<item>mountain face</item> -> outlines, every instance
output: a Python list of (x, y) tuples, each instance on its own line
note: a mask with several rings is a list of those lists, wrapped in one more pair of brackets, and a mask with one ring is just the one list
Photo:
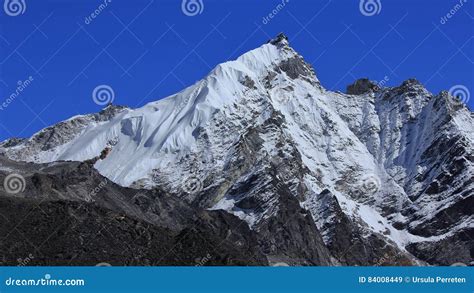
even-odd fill
[[(474, 264), (474, 205), (473, 154), (474, 124), (471, 111), (446, 92), (433, 96), (418, 81), (411, 79), (396, 87), (381, 88), (370, 80), (362, 79), (349, 86), (346, 94), (326, 90), (320, 83), (312, 67), (291, 47), (283, 34), (268, 43), (243, 55), (236, 60), (218, 65), (207, 77), (179, 93), (137, 109), (110, 105), (99, 113), (75, 117), (40, 131), (29, 139), (11, 139), (0, 144), (0, 180), (14, 171), (26, 178), (26, 191), (12, 196), (1, 189), (1, 200), (12, 207), (6, 218), (13, 223), (21, 206), (34, 206), (39, 202), (51, 215), (50, 222), (70, 218), (64, 211), (81, 204), (87, 207), (84, 218), (95, 223), (103, 223), (117, 231), (99, 243), (115, 243), (114, 234), (126, 241), (143, 235), (148, 241), (130, 247), (130, 253), (123, 257), (122, 264), (161, 264), (156, 260), (161, 256), (170, 264), (189, 264), (190, 251), (196, 251), (195, 258), (208, 255), (198, 248), (218, 246), (219, 251), (209, 252), (216, 257), (206, 264), (291, 265), (449, 265), (456, 263)], [(168, 258), (159, 254), (174, 243), (181, 243), (180, 247), (195, 247), (195, 240), (178, 238), (189, 229), (210, 240), (208, 244), (177, 252)], [(103, 256), (120, 263), (120, 250), (103, 248)], [(50, 247), (44, 258), (45, 263), (61, 254)], [(79, 232), (64, 231), (65, 235), (80, 236), (91, 232), (84, 225)], [(97, 193), (89, 194), (103, 181), (109, 182)], [(68, 250), (68, 243), (55, 241), (60, 249)], [(29, 224), (42, 227), (44, 223), (37, 219)], [(117, 224), (113, 219), (118, 215), (126, 220)], [(134, 229), (138, 226), (146, 228), (143, 233)], [(141, 200), (132, 200), (139, 193)], [(86, 257), (91, 251), (81, 251)], [(215, 244), (223, 241), (227, 246)]]
[(0, 265), (18, 265), (21, 260), (30, 255), (30, 265), (94, 265), (104, 263), (112, 265), (199, 265), (203, 258), (212, 265), (268, 265), (266, 258), (258, 249), (256, 234), (238, 218), (223, 211), (209, 211), (192, 208), (178, 198), (158, 190), (136, 190), (120, 187), (102, 176), (93, 168), (94, 160), (83, 162), (58, 162), (46, 164), (30, 164), (1, 159), (0, 179), (4, 180), (6, 167), (11, 172), (21, 172), (25, 179), (24, 189), (20, 195), (0, 196), (0, 247), (2, 251), (0, 258)]

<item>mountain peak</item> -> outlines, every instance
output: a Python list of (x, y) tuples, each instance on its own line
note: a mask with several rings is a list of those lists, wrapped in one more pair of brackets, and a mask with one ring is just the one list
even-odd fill
[(280, 32), (276, 37), (272, 39), (267, 42), (268, 43), (275, 45), (288, 45), (288, 37), (282, 32)]
[(417, 86), (423, 86), (422, 83), (415, 78), (410, 78), (408, 79), (404, 81), (403, 80), (402, 86), (408, 86), (406, 87), (414, 85)]
[[(416, 256), (431, 263), (448, 265), (454, 260), (469, 263), (471, 242), (458, 240), (468, 231), (471, 212), (461, 208), (471, 205), (473, 191), (471, 159), (474, 123), (468, 110), (446, 104), (444, 99), (435, 99), (413, 78), (398, 87), (381, 88), (385, 83), (360, 79), (348, 88), (349, 98), (322, 88), (312, 68), (288, 43), (288, 38), (282, 33), (267, 43), (242, 55), (235, 60), (220, 64), (204, 79), (176, 94), (137, 109), (129, 109), (111, 104), (100, 113), (75, 117), (43, 130), (28, 140), (13, 140), (0, 144), (0, 155), (13, 160), (43, 163), (74, 160), (83, 162), (100, 157), (93, 166), (107, 179), (122, 186), (137, 189), (151, 189), (175, 196), (181, 201), (206, 210), (224, 210), (242, 220), (263, 239), (270, 239), (269, 243), (284, 243), (282, 247), (271, 250), (271, 257), (300, 258), (317, 259), (318, 252), (313, 251), (315, 239), (323, 239), (339, 263), (356, 265), (377, 263), (388, 255), (402, 255), (410, 251)], [(450, 251), (454, 247), (458, 252), (455, 259), (438, 251)], [(147, 205), (144, 213), (161, 212), (160, 208)], [(306, 242), (310, 247), (303, 254), (299, 254)], [(7, 169), (0, 165), (0, 179)], [(313, 240), (301, 242), (301, 234)], [(307, 236), (319, 229), (322, 235)], [(449, 222), (444, 218), (448, 211), (452, 215)], [(346, 252), (353, 249), (356, 256), (348, 256)], [(285, 223), (284, 234), (277, 223)], [(381, 94), (364, 95), (379, 90)], [(78, 180), (68, 178), (73, 186)], [(170, 219), (179, 212), (168, 213)], [(87, 191), (97, 187), (87, 185)], [(100, 201), (102, 196), (95, 196), (94, 200)], [(360, 243), (353, 247), (352, 239)], [(29, 189), (38, 184), (28, 184)], [(451, 98), (445, 92), (442, 97)]]
[(346, 92), (350, 95), (362, 95), (371, 92), (378, 91), (379, 87), (376, 82), (372, 81), (367, 78), (362, 78), (357, 80), (352, 84), (348, 86)]

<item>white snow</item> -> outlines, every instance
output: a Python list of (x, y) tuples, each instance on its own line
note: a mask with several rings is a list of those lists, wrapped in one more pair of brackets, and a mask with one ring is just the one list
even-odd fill
[[(157, 169), (171, 192), (180, 189), (189, 176), (195, 176), (203, 181), (209, 176), (214, 176), (212, 184), (223, 183), (222, 170), (234, 160), (234, 144), (240, 141), (250, 128), (262, 125), (276, 109), (284, 116), (283, 134), (272, 131), (261, 136), (263, 149), (260, 156), (276, 156), (280, 149), (288, 158), (293, 146), (301, 153), (303, 164), (311, 171), (304, 181), (308, 189), (304, 206), (318, 219), (316, 213), (320, 212), (312, 202), (317, 201), (321, 191), (327, 188), (335, 195), (345, 213), (353, 219), (360, 219), (368, 230), (384, 234), (402, 249), (410, 242), (439, 240), (447, 235), (427, 238), (411, 235), (405, 230), (396, 230), (381, 209), (389, 205), (396, 210), (390, 219), (405, 220), (399, 213), (406, 204), (415, 204), (426, 220), (438, 210), (454, 202), (456, 198), (433, 199), (422, 197), (412, 203), (407, 195), (417, 194), (425, 188), (424, 182), (418, 182), (413, 178), (428, 168), (423, 163), (422, 154), (436, 138), (441, 113), (436, 113), (433, 99), (429, 99), (431, 94), (421, 87), (414, 86), (418, 96), (386, 97), (387, 89), (380, 93), (352, 96), (328, 91), (320, 87), (317, 77), (292, 79), (283, 71), (274, 69), (280, 61), (300, 56), (289, 47), (266, 44), (243, 55), (236, 60), (220, 64), (202, 80), (176, 94), (136, 109), (124, 109), (109, 121), (101, 122), (90, 121), (71, 141), (47, 151), (27, 151), (24, 144), (6, 150), (28, 161), (47, 162), (59, 160), (86, 160), (98, 156), (110, 140), (119, 140), (105, 160), (98, 161), (95, 166), (103, 176), (126, 187), (141, 181), (149, 188), (155, 184), (151, 179), (152, 172)], [(251, 227), (277, 209), (273, 209), (262, 215), (236, 208), (236, 198), (217, 198), (212, 209), (224, 209), (248, 222)], [(467, 109), (455, 116), (452, 127), (469, 139), (471, 151), (474, 138), (473, 121)], [(361, 188), (368, 177), (381, 184), (374, 193), (361, 192)], [(254, 87), (244, 86), (244, 80), (253, 80)], [(82, 115), (73, 117), (65, 122), (88, 118)], [(467, 174), (472, 174), (472, 167)]]

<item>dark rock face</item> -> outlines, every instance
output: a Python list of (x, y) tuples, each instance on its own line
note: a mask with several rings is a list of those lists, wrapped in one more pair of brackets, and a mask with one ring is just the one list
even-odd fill
[[(277, 111), (272, 110), (272, 114), (268, 118), (261, 126), (249, 128), (234, 145), (233, 161), (225, 169), (226, 184), (217, 189), (206, 190), (206, 194), (199, 194), (200, 201), (192, 204), (208, 207), (211, 202), (201, 199), (226, 198), (232, 198), (236, 200), (236, 210), (241, 211), (256, 219), (252, 229), (256, 234), (259, 245), (259, 251), (264, 254), (271, 264), (284, 262), (289, 265), (335, 265), (331, 254), (326, 247), (316, 226), (309, 213), (300, 206), (303, 190), (299, 190), (297, 185), (287, 187), (288, 171), (294, 176), (302, 178), (304, 170), (300, 155), (292, 145), (293, 155), (299, 163), (285, 161), (280, 158), (272, 158), (268, 155), (262, 161), (259, 153), (264, 152), (262, 136), (272, 133), (276, 131), (281, 135), (276, 138), (282, 147), (287, 144), (281, 129), (285, 123), (283, 116)], [(263, 218), (266, 213), (273, 215), (267, 218)], [(247, 178), (240, 181), (239, 178)], [(293, 192), (296, 187), (297, 193)]]
[[(4, 265), (17, 265), (17, 260), (29, 255), (35, 256), (30, 265), (93, 265), (104, 262), (113, 265), (267, 265), (269, 259), (294, 265), (332, 265), (332, 260), (310, 215), (300, 207), (298, 201), (284, 185), (277, 183), (278, 213), (259, 224), (258, 231), (250, 230), (247, 223), (224, 211), (209, 211), (189, 206), (177, 197), (164, 194), (157, 190), (135, 190), (121, 187), (103, 177), (92, 168), (93, 160), (89, 162), (61, 162), (44, 165), (18, 163), (2, 159), (2, 165), (20, 171), (26, 182), (24, 191), (17, 195), (0, 192), (1, 247), (3, 252), (0, 262)], [(248, 197), (241, 200), (240, 207), (259, 210), (257, 206), (272, 206), (263, 199)], [(242, 188), (251, 193), (261, 183), (258, 175), (233, 192), (242, 192)], [(256, 132), (247, 139), (259, 140)], [(0, 180), (4, 180), (7, 174), (0, 172)], [(274, 123), (279, 119), (269, 119)], [(261, 146), (252, 144), (252, 148)]]
[(279, 65), (276, 69), (276, 70), (280, 70), (286, 73), (290, 78), (295, 79), (301, 76), (302, 77), (307, 77), (311, 76), (312, 72), (311, 68), (307, 63), (306, 64), (302, 58), (295, 57), (283, 61)]
[(407, 250), (418, 258), (426, 260), (430, 265), (438, 265), (449, 266), (458, 263), (462, 263), (473, 266), (474, 252), (474, 228), (463, 229), (463, 230), (449, 237), (447, 237), (436, 242), (424, 242), (414, 243), (407, 246)]
[(259, 228), (259, 239), (263, 242), (269, 243), (269, 248), (268, 255), (272, 259), (292, 265), (321, 265), (325, 266), (332, 265), (331, 254), (324, 244), (320, 234), (309, 213), (300, 207), (297, 199), (291, 195), (289, 189), (282, 188), (279, 192), (279, 210), (277, 215), (264, 222)]
[(324, 190), (320, 195), (321, 200), (320, 215), (321, 218), (328, 218), (333, 217), (336, 221), (326, 221), (322, 228), (328, 232), (328, 237), (327, 246), (331, 253), (341, 264), (348, 265), (373, 265), (377, 266), (388, 265), (413, 265), (414, 261), (412, 257), (400, 251), (395, 244), (388, 243), (379, 235), (375, 233), (365, 236), (355, 223), (343, 212), (336, 198), (328, 190)]
[(376, 83), (366, 78), (365, 78), (357, 80), (354, 84), (348, 86), (347, 89), (347, 94), (354, 95), (360, 95), (379, 90), (379, 88)]
[[(2, 254), (0, 258), (0, 265), (18, 265), (18, 259), (22, 259), (31, 254), (33, 258), (29, 265), (95, 265), (103, 262), (116, 265), (198, 265), (197, 258), (211, 256), (205, 265), (264, 265), (267, 261), (255, 250), (256, 240), (244, 225), (240, 227), (238, 234), (231, 232), (231, 237), (246, 244), (240, 247), (224, 237), (216, 233), (220, 228), (230, 232), (239, 220), (228, 214), (213, 213), (207, 221), (213, 221), (213, 226), (201, 220), (180, 231), (169, 229), (88, 203), (82, 204), (77, 202), (55, 201), (42, 202), (31, 200), (0, 197), (1, 226), (0, 232), (4, 237), (0, 243)], [(71, 214), (74, 210), (76, 215)]]
[[(105, 262), (114, 265), (267, 265), (267, 258), (259, 251), (256, 234), (248, 228), (247, 224), (234, 216), (222, 211), (208, 211), (192, 208), (174, 198), (156, 191), (138, 191), (118, 186), (99, 175), (89, 163), (63, 162), (46, 165), (40, 165), (16, 163), (2, 159), (2, 165), (21, 169), (26, 183), (24, 192), (13, 195), (1, 190), (0, 195), (0, 246), (2, 253), (0, 257), (0, 265), (18, 265), (19, 260), (29, 256), (33, 257), (28, 265), (94, 265)], [(6, 174), (0, 170), (0, 180), (4, 181)]]
[(288, 41), (288, 37), (283, 33), (279, 33), (276, 38), (269, 40), (268, 43), (270, 43), (274, 45), (278, 45), (282, 43), (284, 41)]
[(94, 114), (94, 119), (97, 121), (108, 121), (120, 112), (127, 108), (128, 107), (117, 105), (113, 105), (111, 104), (109, 105), (98, 113), (96, 114)]
[(472, 195), (458, 201), (452, 205), (435, 214), (429, 221), (426, 221), (419, 225), (415, 227), (411, 227), (410, 229), (413, 234), (418, 235), (425, 237), (441, 235), (449, 232), (450, 228), (462, 221), (463, 219), (467, 219), (469, 216), (474, 214), (474, 198)]
[(253, 81), (250, 77), (246, 75), (244, 79), (240, 82), (245, 86), (250, 89), (254, 89), (256, 88), (255, 85), (255, 81)]

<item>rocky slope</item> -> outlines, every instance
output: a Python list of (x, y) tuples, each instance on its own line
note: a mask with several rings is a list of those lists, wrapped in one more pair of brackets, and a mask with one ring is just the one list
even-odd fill
[[(408, 80), (398, 87), (383, 88), (364, 78), (348, 87), (348, 93), (332, 92), (323, 88), (310, 65), (290, 47), (286, 37), (280, 36), (232, 61), (219, 65), (203, 80), (177, 94), (137, 109), (109, 106), (100, 113), (75, 117), (43, 130), (29, 139), (12, 139), (0, 144), (0, 153), (9, 159), (44, 164), (62, 160), (85, 161), (101, 156), (94, 164), (99, 173), (126, 190), (163, 193), (174, 200), (167, 210), (171, 220), (182, 205), (211, 213), (237, 217), (256, 239), (255, 253), (258, 260), (263, 257), (269, 264), (284, 262), (293, 265), (384, 265), (421, 264), (449, 265), (460, 262), (472, 265), (474, 252), (473, 189), (473, 114), (445, 91), (434, 96), (415, 80)], [(132, 207), (120, 207), (134, 219), (145, 219), (144, 215), (135, 213)], [(110, 209), (114, 206), (98, 201), (100, 207)], [(161, 215), (160, 206), (150, 214)], [(165, 227), (169, 221), (153, 224)], [(10, 170), (0, 168), (6, 175)]]
[(25, 189), (20, 193), (0, 192), (0, 246), (2, 250), (0, 265), (21, 265), (23, 259), (29, 259), (28, 265), (94, 265), (98, 264), (125, 265), (268, 265), (267, 260), (259, 250), (256, 235), (245, 223), (234, 216), (221, 211), (207, 211), (193, 208), (171, 196), (158, 190), (150, 191), (145, 190), (139, 191), (121, 187), (101, 176), (92, 166), (93, 161), (83, 162), (60, 162), (39, 165), (21, 163), (0, 159), (1, 165), (0, 178), (3, 182), (8, 174), (4, 171), (7, 167), (14, 174), (21, 172), (24, 179), (23, 183), (16, 181)]

